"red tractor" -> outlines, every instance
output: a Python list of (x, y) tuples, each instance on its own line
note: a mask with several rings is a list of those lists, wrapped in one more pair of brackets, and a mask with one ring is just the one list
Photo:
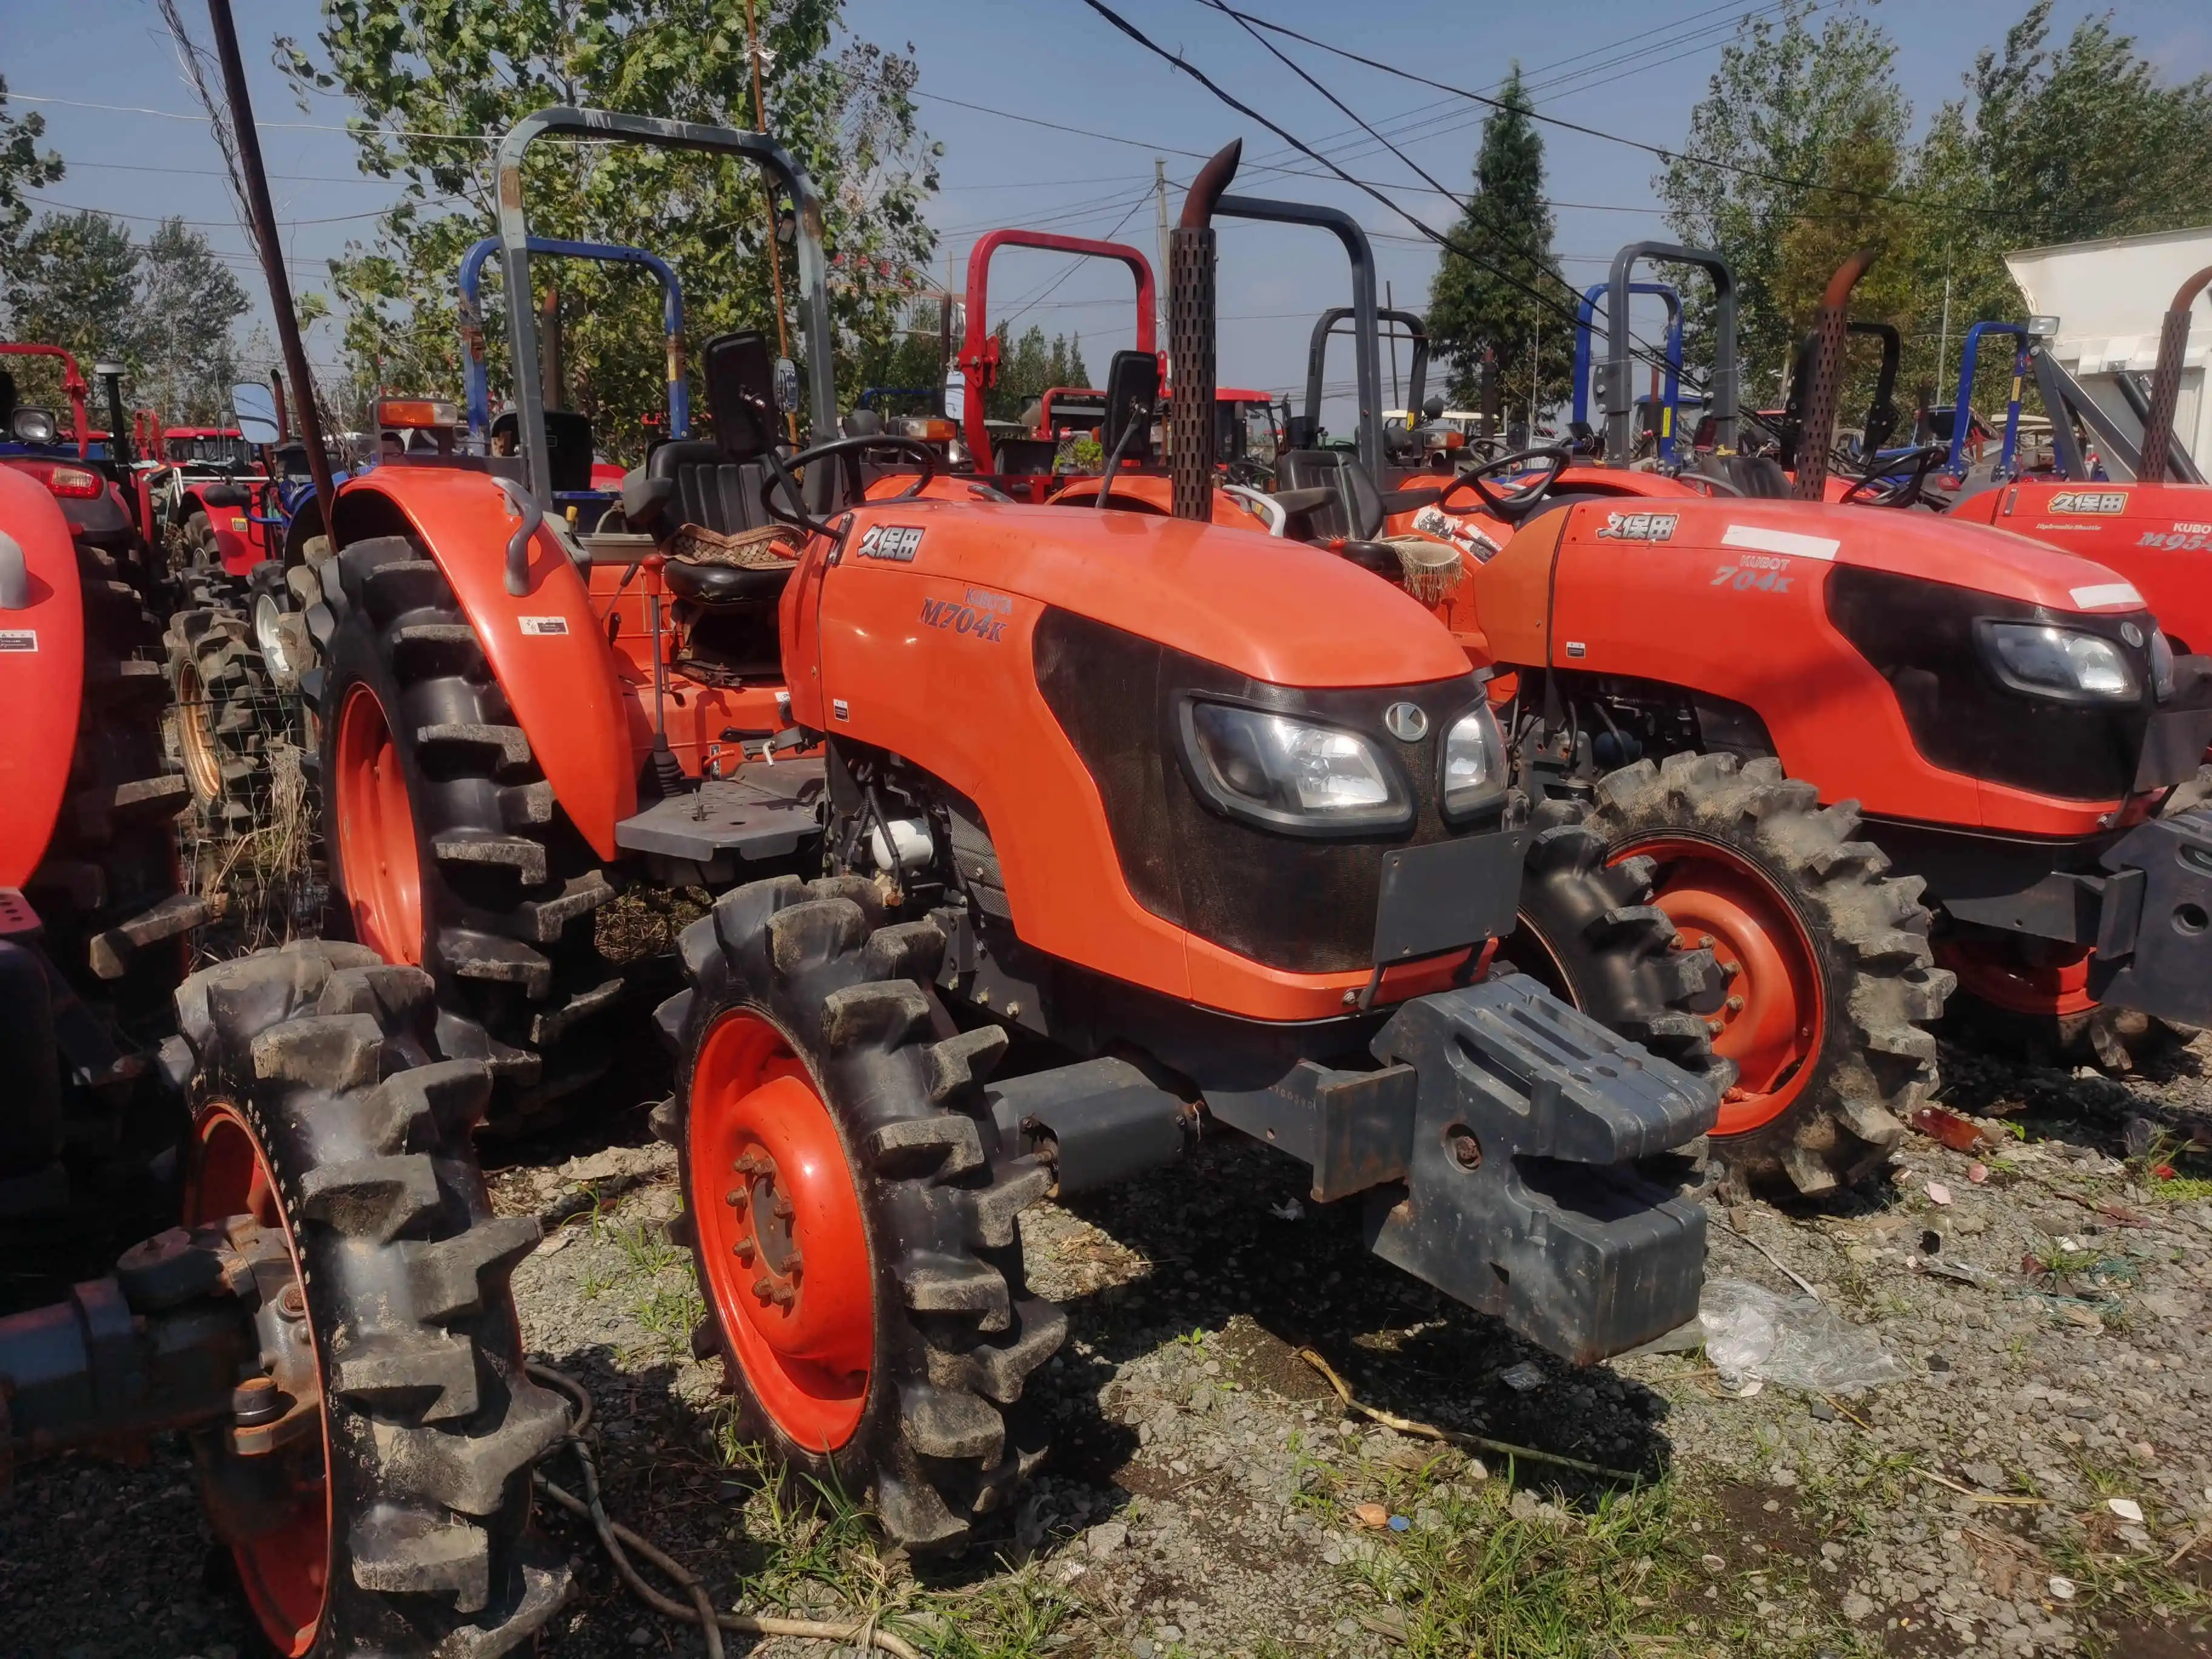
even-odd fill
[[(710, 340), (699, 353), (714, 436), (659, 446), (623, 483), (620, 525), (576, 536), (551, 508), (563, 482), (536, 366), (533, 307), (510, 305), (520, 454), (387, 463), (339, 492), (315, 609), (335, 872), (360, 937), (431, 975), (444, 1053), (481, 1056), (507, 1086), (493, 1107), (514, 1122), (603, 1057), (623, 981), (596, 946), (592, 917), (618, 886), (723, 889), (677, 950), (692, 983), (657, 1016), (680, 1050), (680, 1089), (654, 1123), (682, 1152), (686, 1218), (708, 1307), (701, 1352), (720, 1353), (746, 1422), (787, 1465), (867, 1496), (900, 1539), (942, 1546), (1004, 1504), (1038, 1449), (1005, 1414), (1066, 1326), (1024, 1288), (1018, 1215), (1038, 1196), (1134, 1176), (1178, 1155), (1210, 1117), (1310, 1164), (1317, 1199), (1361, 1198), (1376, 1251), (1562, 1353), (1589, 1361), (1650, 1338), (1695, 1311), (1704, 1212), (1678, 1192), (1718, 1089), (1581, 1017), (1523, 976), (1488, 974), (1492, 939), (1511, 925), (1529, 839), (1480, 676), (1449, 634), (1403, 597), (1322, 552), (1177, 519), (925, 497), (939, 455), (926, 441), (863, 434), (787, 453), (777, 442), (797, 380), (750, 331)], [(512, 294), (530, 292), (523, 157), (543, 136), (632, 140), (748, 157), (793, 204), (812, 429), (837, 431), (817, 200), (805, 174), (766, 137), (636, 116), (553, 108), (527, 118), (501, 144), (501, 257)], [(1587, 834), (1567, 829), (1557, 880), (1589, 910), (1590, 957), (1632, 979), (1661, 961), (1703, 982), (1634, 876), (1578, 859)], [(1177, 337), (1198, 440), (1175, 442), (1179, 488), (1212, 486), (1211, 308)], [(1157, 404), (1157, 358), (1139, 351), (1109, 381), (1109, 401)], [(994, 1078), (1018, 1032), (1067, 1062)], [(1177, 233), (1179, 283), (1211, 267), (1211, 234)], [(916, 467), (902, 483), (866, 470), (890, 454)]]
[[(2139, 593), (2103, 566), (1932, 517), (1773, 498), (1792, 489), (1820, 492), (1834, 398), (1809, 392), (1799, 475), (1734, 453), (1733, 375), (1715, 375), (1716, 451), (1696, 481), (1605, 470), (1586, 490), (1564, 448), (1522, 453), (1462, 474), (1437, 506), (1475, 519), (1485, 535), (1436, 607), (1470, 652), (1510, 668), (1492, 684), (1544, 821), (1587, 824), (1614, 858), (1648, 857), (1659, 867), (1659, 902), (1686, 938), (1712, 944), (1725, 978), (1699, 1008), (1739, 1076), (1721, 1111), (1714, 1147), (1747, 1179), (1811, 1194), (1853, 1178), (1884, 1158), (1932, 1077), (1932, 1020), (1955, 973), (2003, 1007), (2091, 1024), (2120, 1009), (2202, 1024), (2212, 1012), (2195, 945), (2211, 896), (2197, 861), (2212, 842), (2200, 817), (2157, 817), (2212, 734), (2212, 686), (2203, 659), (2176, 659)], [(1396, 562), (1375, 545), (1393, 501), (1346, 473), (1346, 457), (1285, 455), (1280, 501), (1307, 514), (1303, 528), (1389, 575)], [(1722, 362), (1732, 349), (1734, 297), (1724, 264), (1693, 250), (1635, 248), (1614, 265), (1616, 297), (1639, 254), (1715, 270)], [(1625, 299), (1616, 298), (1607, 421), (1632, 436)], [(1607, 1006), (1562, 960), (1548, 975), (1602, 1018)], [(1821, 319), (1830, 389), (1844, 331), (1839, 304)], [(1923, 890), (1940, 908), (1933, 966)], [(1297, 490), (1325, 480), (1334, 494), (1316, 509)], [(1648, 499), (1627, 503), (1603, 487), (1632, 481)], [(1728, 651), (1685, 653), (1681, 641), (1728, 641)]]

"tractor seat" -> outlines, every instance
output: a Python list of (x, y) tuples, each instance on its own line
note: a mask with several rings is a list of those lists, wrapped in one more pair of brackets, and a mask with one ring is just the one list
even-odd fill
[(1299, 540), (1375, 541), (1383, 535), (1388, 516), (1435, 503), (1442, 493), (1434, 488), (1382, 491), (1354, 453), (1334, 450), (1294, 450), (1285, 453), (1278, 463), (1279, 488), (1275, 497), (1294, 521), (1285, 532)]
[(769, 566), (744, 567), (671, 557), (663, 564), (662, 577), (671, 595), (708, 606), (778, 603), (795, 567), (789, 563)]

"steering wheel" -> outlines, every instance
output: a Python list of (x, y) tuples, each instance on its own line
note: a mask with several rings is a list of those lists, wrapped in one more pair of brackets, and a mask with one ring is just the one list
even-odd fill
[(936, 475), (940, 458), (935, 448), (921, 440), (888, 434), (864, 434), (827, 441), (784, 458), (769, 450), (762, 454), (770, 477), (762, 489), (763, 505), (772, 518), (816, 534), (835, 537), (836, 531), (811, 516), (802, 504), (787, 512), (778, 504), (779, 484), (794, 504), (805, 500), (794, 474), (817, 461), (890, 449), (912, 456), (921, 463), (921, 473), (911, 486), (896, 496), (883, 498), (885, 502), (909, 501), (918, 496)]
[[(1557, 445), (1510, 453), (1462, 472), (1443, 490), (1436, 505), (1449, 512), (1451, 498), (1463, 488), (1472, 488), (1491, 514), (1506, 524), (1517, 524), (1542, 501), (1571, 460), (1571, 453), (1568, 447)], [(1486, 477), (1519, 469), (1523, 464), (1539, 459), (1549, 464), (1541, 475), (1500, 496), (1484, 483)]]
[[(1920, 500), (1928, 475), (1949, 455), (1948, 445), (1924, 445), (1874, 465), (1882, 469), (1855, 481), (1840, 498), (1840, 501), (1885, 507), (1908, 508)], [(1899, 479), (1895, 475), (1902, 469), (1910, 469), (1905, 477)]]

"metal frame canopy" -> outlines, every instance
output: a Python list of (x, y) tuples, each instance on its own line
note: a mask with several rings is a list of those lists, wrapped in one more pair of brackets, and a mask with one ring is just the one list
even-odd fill
[[(1684, 313), (1679, 292), (1672, 284), (1653, 281), (1632, 283), (1632, 294), (1661, 298), (1666, 306), (1668, 322), (1662, 353), (1666, 359), (1661, 396), (1663, 408), (1668, 412), (1657, 442), (1661, 461), (1672, 463), (1679, 436), (1680, 385), (1683, 360)], [(1578, 425), (1588, 425), (1595, 313), (1599, 301), (1609, 295), (1610, 282), (1598, 282), (1587, 288), (1577, 306), (1570, 420)], [(1608, 307), (1608, 328), (1613, 314)]]
[[(1401, 328), (1413, 348), (1408, 371), (1407, 401), (1409, 428), (1419, 425), (1425, 385), (1430, 343), (1422, 315), (1407, 310), (1387, 308), (1376, 311), (1377, 329), (1387, 324)], [(1352, 307), (1336, 307), (1320, 313), (1310, 337), (1303, 416), (1317, 433), (1328, 340), (1341, 324), (1354, 315)]]
[(512, 350), (520, 433), (532, 495), (545, 513), (555, 511), (545, 422), (530, 270), (531, 241), (524, 204), (522, 161), (529, 144), (542, 137), (564, 134), (625, 140), (656, 147), (745, 156), (757, 163), (791, 198), (796, 216), (800, 322), (816, 433), (833, 434), (836, 429), (834, 354), (820, 201), (806, 173), (782, 147), (765, 134), (621, 112), (555, 105), (525, 117), (501, 142), (499, 151), (499, 243), (508, 299), (506, 309)]
[[(532, 236), (527, 242), (532, 253), (633, 265), (647, 269), (658, 279), (662, 293), (671, 439), (689, 436), (688, 390), (684, 377), (684, 311), (680, 283), (672, 266), (657, 254), (633, 246)], [(488, 367), (484, 352), (481, 294), (483, 270), (490, 255), (501, 250), (500, 238), (491, 235), (471, 246), (459, 268), (460, 308), (465, 358), (465, 373), (468, 424), (473, 434), (488, 440), (490, 421)]]
[(1316, 204), (1237, 195), (1222, 195), (1213, 205), (1212, 215), (1263, 222), (1306, 225), (1331, 231), (1345, 247), (1352, 266), (1354, 305), (1350, 308), (1354, 327), (1359, 417), (1357, 453), (1370, 475), (1379, 480), (1384, 463), (1380, 387), (1380, 346), (1374, 258), (1368, 235), (1354, 217), (1341, 210)]
[(1727, 261), (1717, 252), (1656, 241), (1644, 241), (1627, 245), (1614, 256), (1607, 286), (1607, 373), (1604, 404), (1606, 424), (1605, 452), (1607, 461), (1625, 465), (1633, 454), (1632, 340), (1629, 319), (1632, 269), (1638, 259), (1686, 264), (1705, 270), (1714, 289), (1714, 364), (1709, 386), (1708, 409), (1714, 420), (1716, 453), (1727, 454), (1735, 452), (1739, 408), (1736, 278)]

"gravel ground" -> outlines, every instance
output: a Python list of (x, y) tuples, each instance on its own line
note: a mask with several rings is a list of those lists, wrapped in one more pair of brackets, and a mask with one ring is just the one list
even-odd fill
[[(1717, 1206), (1710, 1273), (1788, 1293), (1796, 1274), (1833, 1315), (1873, 1335), (1909, 1374), (1870, 1391), (1820, 1395), (1720, 1375), (1698, 1351), (1649, 1352), (1577, 1373), (1364, 1254), (1352, 1207), (1304, 1204), (1295, 1167), (1231, 1136), (1138, 1188), (1037, 1209), (1024, 1219), (1033, 1285), (1069, 1307), (1069, 1346), (1031, 1384), (1027, 1407), (1054, 1419), (1055, 1453), (1013, 1515), (959, 1559), (917, 1563), (878, 1552), (849, 1507), (781, 1508), (729, 1436), (709, 1366), (689, 1356), (697, 1293), (662, 1229), (677, 1207), (671, 1154), (645, 1141), (634, 1110), (590, 1138), (495, 1156), (496, 1201), (547, 1219), (550, 1237), (514, 1278), (532, 1352), (593, 1390), (609, 1508), (706, 1577), (721, 1604), (760, 1611), (878, 1611), (927, 1653), (951, 1656), (1487, 1656), (2107, 1654), (2142, 1659), (2212, 1652), (2212, 1319), (2211, 1170), (2180, 1146), (2212, 1097), (2212, 1037), (2124, 1085), (1946, 1047), (1947, 1102), (1987, 1136), (1965, 1152), (1915, 1133), (1887, 1180), (1817, 1210)], [(23, 1470), (0, 1513), (0, 1652), (91, 1659), (251, 1653), (240, 1608), (209, 1557), (181, 1445), (169, 1442), (140, 1470), (73, 1461)], [(562, 1656), (698, 1652), (696, 1637), (629, 1600), (580, 1528), (550, 1520), (578, 1561), (579, 1595), (542, 1646)], [(1350, 1410), (1300, 1349), (1324, 1357), (1363, 1406), (1457, 1439), (1397, 1432)], [(1481, 1448), (1468, 1436), (1559, 1454), (1633, 1477), (1609, 1480)], [(760, 1655), (825, 1654), (825, 1644), (773, 1639)]]

